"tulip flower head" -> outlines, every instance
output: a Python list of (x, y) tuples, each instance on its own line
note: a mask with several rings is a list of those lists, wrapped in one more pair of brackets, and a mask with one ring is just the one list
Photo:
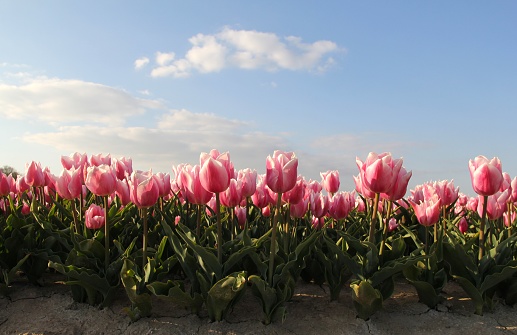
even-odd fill
[(470, 172), (472, 185), (474, 190), (478, 195), (487, 196), (495, 194), (500, 188), (503, 181), (502, 169), (500, 160), (496, 157), (489, 160), (484, 156), (480, 155), (473, 160), (469, 160), (469, 170)]
[(98, 196), (107, 196), (111, 194), (115, 191), (117, 178), (110, 165), (102, 164), (98, 166), (91, 166), (86, 169), (86, 173), (85, 184), (88, 189), (94, 194)]
[(105, 226), (105, 212), (103, 208), (95, 204), (91, 204), (87, 210), (85, 212), (85, 226), (89, 229), (99, 229)]
[(367, 189), (375, 193), (388, 193), (395, 183), (403, 162), (402, 159), (393, 159), (390, 153), (386, 153), (377, 154), (373, 152), (370, 152), (364, 164), (359, 158), (356, 158), (356, 163), (359, 169), (362, 181)]
[(292, 189), (296, 184), (298, 173), (297, 174), (298, 160), (293, 152), (284, 152), (279, 150), (275, 150), (273, 156), (268, 156), (266, 162), (266, 182), (268, 187), (275, 193), (283, 193)]
[(131, 202), (132, 202), (139, 208), (146, 208), (151, 207), (156, 204), (159, 197), (159, 187), (158, 183), (157, 178), (151, 171), (143, 171), (137, 170), (132, 173), (129, 181), (128, 182), (130, 193)]

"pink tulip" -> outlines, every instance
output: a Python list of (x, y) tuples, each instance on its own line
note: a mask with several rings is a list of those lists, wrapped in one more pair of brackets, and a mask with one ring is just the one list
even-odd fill
[(257, 173), (255, 170), (247, 169), (243, 169), (238, 172), (237, 179), (241, 181), (242, 193), (242, 197), (245, 198), (251, 197), (255, 192), (257, 183)]
[(61, 163), (64, 169), (70, 170), (72, 167), (74, 168), (82, 171), (87, 161), (87, 156), (85, 153), (81, 154), (77, 152), (74, 153), (68, 156), (61, 156)]
[(397, 222), (398, 221), (394, 218), (391, 218), (388, 223), (388, 228), (389, 232), (391, 232), (397, 229), (399, 225)]
[(85, 226), (89, 229), (99, 229), (105, 226), (105, 212), (103, 208), (95, 204), (91, 204), (87, 210), (85, 212)]
[(45, 175), (42, 168), (39, 162), (35, 162), (33, 161), (30, 163), (26, 164), (26, 169), (25, 180), (26, 184), (30, 186), (31, 187), (41, 187), (45, 186)]
[(503, 215), (503, 217), (504, 223), (506, 227), (511, 227), (515, 221), (517, 216), (517, 214), (514, 210), (511, 214), (510, 216), (508, 212), (505, 212)]
[(201, 183), (199, 174), (200, 172), (200, 166), (198, 165), (192, 166), (186, 165), (182, 167), (181, 176), (181, 183), (184, 187), (185, 196), (189, 202), (198, 205), (203, 205), (208, 203), (213, 197), (213, 193), (208, 191), (204, 189)]
[(517, 177), (514, 177), (511, 181), (511, 201), (513, 202), (517, 202)]
[(130, 158), (122, 157), (118, 159), (112, 159), (111, 164), (115, 172), (117, 179), (121, 180), (129, 178), (129, 177), (133, 171), (132, 164), (132, 159)]
[(150, 171), (145, 171), (136, 170), (138, 171), (133, 171), (128, 182), (130, 193), (130, 197), (131, 201), (139, 208), (146, 208), (151, 207), (155, 205), (159, 197), (159, 186), (155, 176), (150, 169)]
[(374, 152), (370, 152), (365, 162), (364, 163), (356, 157), (356, 162), (360, 172), (362, 182), (366, 188), (375, 193), (388, 193), (395, 183), (400, 169), (402, 166), (402, 159), (393, 159), (390, 153), (383, 153), (378, 155)]
[(392, 187), (388, 192), (381, 194), (381, 198), (388, 200), (395, 201), (402, 199), (406, 194), (409, 181), (412, 175), (412, 171), (407, 172), (405, 168), (401, 167), (395, 179), (394, 185)]
[[(0, 197), (3, 197), (9, 195), (11, 190), (11, 184), (8, 178), (5, 174), (0, 171)], [(12, 180), (12, 176), (10, 174), (11, 178)]]
[(305, 216), (308, 210), (308, 199), (303, 199), (298, 202), (293, 204), (289, 205), (290, 211), (290, 216), (294, 218), (301, 218)]
[(240, 180), (231, 179), (228, 187), (225, 191), (220, 193), (220, 198), (221, 204), (227, 207), (234, 207), (240, 204), (242, 200), (242, 185)]
[(94, 194), (98, 196), (107, 196), (114, 192), (116, 187), (116, 177), (110, 165), (102, 164), (98, 166), (91, 166), (86, 169), (86, 173), (85, 184), (88, 189)]
[(237, 218), (238, 224), (240, 229), (244, 229), (246, 221), (246, 207), (242, 207), (239, 206), (235, 207), (235, 214)]
[(306, 189), (306, 183), (302, 176), (300, 175), (299, 175), (296, 182), (294, 187), (290, 190), (282, 194), (282, 200), (287, 203), (291, 204), (295, 204), (301, 201), (304, 197)]
[(374, 199), (376, 194), (365, 187), (361, 177), (361, 174), (357, 175), (359, 176), (354, 176), (355, 188), (356, 192), (360, 194), (369, 199)]
[(490, 161), (484, 156), (479, 155), (473, 160), (469, 160), (469, 167), (473, 189), (478, 194), (484, 196), (489, 196), (495, 194), (500, 188), (503, 181), (502, 169), (500, 160), (495, 157)]
[(469, 226), (466, 218), (465, 217), (461, 217), (460, 221), (458, 223), (458, 228), (461, 233), (464, 234), (468, 231), (468, 226)]
[(312, 227), (315, 229), (319, 229), (323, 228), (325, 224), (324, 217), (322, 217), (312, 216), (311, 223)]
[(438, 222), (440, 215), (440, 210), (441, 202), (438, 196), (436, 194), (431, 197), (426, 199), (418, 203), (413, 202), (415, 201), (409, 200), (411, 205), (420, 224), (427, 226), (431, 226)]
[(354, 192), (339, 192), (334, 194), (334, 195), (329, 201), (329, 209), (328, 211), (330, 216), (336, 220), (345, 219), (349, 214), (355, 206), (355, 196)]
[(339, 172), (336, 170), (332, 170), (334, 171), (330, 171), (319, 173), (322, 178), (322, 179), (321, 183), (323, 187), (328, 193), (332, 195), (338, 191), (340, 186)]
[(30, 186), (26, 183), (25, 178), (24, 176), (20, 175), (18, 175), (16, 181), (16, 189), (18, 194), (21, 194), (29, 190), (30, 188)]
[(320, 218), (326, 215), (328, 211), (329, 205), (329, 203), (328, 196), (320, 193), (314, 193), (310, 196), (309, 201), (309, 207), (311, 211), (312, 214), (317, 217)]
[(323, 187), (320, 182), (313, 180), (309, 180), (309, 181), (305, 183), (305, 192), (304, 196), (305, 198), (309, 198), (311, 194), (316, 193), (321, 193), (321, 192), (323, 189)]
[(171, 185), (170, 174), (166, 173), (159, 172), (155, 174), (159, 189), (159, 197), (160, 197), (164, 198), (170, 194), (171, 190)]
[(105, 155), (101, 154), (96, 154), (98, 155), (92, 155), (90, 158), (90, 166), (108, 165), (111, 165), (112, 163), (111, 155), (109, 154)]
[(81, 170), (76, 170), (73, 166), (72, 168), (68, 170), (64, 169), (59, 177), (53, 177), (55, 185), (56, 191), (62, 198), (70, 200), (79, 198), (81, 194), (82, 190), (81, 176)]
[[(504, 192), (498, 192), (492, 195), (487, 197), (487, 205), (486, 209), (488, 218), (491, 220), (496, 220), (502, 217), (507, 208), (507, 202), (510, 196), (509, 190), (505, 190)], [(478, 206), (477, 211), (480, 217), (482, 216), (483, 206), (483, 201), (482, 196), (479, 196)]]
[(298, 173), (297, 174), (298, 160), (294, 153), (275, 150), (272, 156), (268, 156), (266, 162), (266, 183), (271, 190), (276, 193), (283, 193), (292, 189), (296, 184)]
[(118, 197), (120, 200), (122, 206), (127, 206), (131, 201), (129, 186), (128, 182), (126, 179), (122, 180), (117, 179), (116, 184), (115, 193)]
[(257, 207), (262, 209), (263, 208), (268, 206), (268, 205), (273, 203), (267, 186), (265, 183), (265, 175), (258, 175), (256, 189), (253, 195), (251, 196), (253, 204)]
[(230, 175), (231, 173), (229, 169), (230, 163), (228, 154), (223, 154), (214, 159), (210, 154), (202, 153), (200, 157), (200, 161), (201, 169), (199, 174), (201, 183), (204, 189), (210, 192), (216, 193), (220, 193), (224, 191), (228, 188), (230, 181)]

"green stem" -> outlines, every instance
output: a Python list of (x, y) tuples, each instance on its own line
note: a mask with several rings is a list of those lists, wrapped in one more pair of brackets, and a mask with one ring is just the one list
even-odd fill
[(108, 266), (109, 268), (110, 252), (110, 247), (109, 249), (110, 241), (109, 232), (108, 211), (108, 196), (104, 196), (103, 200), (104, 204), (105, 223), (104, 228), (105, 226), (105, 234), (104, 232), (105, 238), (105, 273), (107, 276)]
[(488, 196), (484, 196), (483, 199), (484, 203), (483, 204), (482, 216), (479, 231), (479, 246), (478, 261), (481, 260), (484, 254), (485, 250), (485, 234), (486, 216), (487, 204)]
[(221, 265), (222, 263), (222, 234), (222, 225), (220, 215), (220, 204), (219, 193), (215, 193), (216, 199), (216, 206), (217, 214), (216, 212), (217, 222), (217, 250), (218, 260)]
[(369, 237), (368, 241), (372, 243), (375, 243), (375, 234), (377, 221), (377, 217), (379, 198), (380, 193), (376, 193), (375, 196), (373, 205), (373, 209), (370, 227), (369, 233)]
[(273, 286), (274, 259), (276, 254), (276, 251), (277, 225), (279, 216), (280, 215), (281, 199), (282, 192), (278, 192), (277, 202), (274, 215), (272, 227), (272, 233), (270, 251), (269, 261), (268, 280), (270, 287), (274, 287)]
[(199, 242), (200, 237), (201, 227), (201, 210), (203, 206), (204, 205), (197, 205), (197, 209), (196, 226), (196, 236)]
[(385, 223), (383, 229), (383, 237), (381, 243), (379, 253), (379, 255), (382, 259), (382, 256), (386, 241), (389, 228), (389, 222), (392, 210), (392, 202), (390, 199), (388, 202), (387, 215), (386, 213)]
[(141, 214), (143, 218), (143, 234), (142, 261), (142, 271), (144, 271), (147, 261), (147, 247), (148, 233), (147, 212), (147, 208), (142, 208), (141, 210)]

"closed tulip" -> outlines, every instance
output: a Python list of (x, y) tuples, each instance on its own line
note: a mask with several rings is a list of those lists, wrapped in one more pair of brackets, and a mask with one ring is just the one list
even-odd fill
[(85, 212), (85, 226), (89, 229), (99, 229), (105, 226), (105, 212), (103, 208), (95, 204), (91, 204), (87, 210)]
[(110, 165), (102, 164), (98, 166), (91, 166), (86, 169), (86, 173), (85, 184), (88, 189), (94, 194), (98, 196), (107, 196), (111, 194), (115, 191), (117, 179)]
[(82, 192), (82, 182), (81, 184), (82, 175), (81, 171), (76, 169), (73, 167), (69, 170), (64, 169), (59, 177), (53, 177), (56, 191), (62, 198), (69, 200), (79, 198)]
[(500, 188), (503, 181), (502, 169), (500, 160), (495, 157), (489, 160), (484, 156), (480, 155), (473, 160), (469, 160), (469, 168), (471, 177), (472, 187), (477, 194), (484, 196), (489, 196), (495, 194)]
[(431, 197), (426, 199), (418, 203), (413, 202), (415, 201), (409, 200), (409, 201), (414, 211), (419, 223), (424, 226), (431, 226), (437, 223), (439, 219), (440, 215), (440, 210), (441, 202), (437, 194), (435, 194)]
[(328, 193), (332, 195), (338, 191), (340, 186), (339, 172), (336, 170), (332, 170), (334, 171), (330, 171), (319, 173), (322, 178), (322, 179), (321, 183), (323, 187)]
[(181, 183), (184, 188), (184, 192), (186, 197), (189, 202), (198, 205), (203, 205), (208, 203), (213, 197), (213, 193), (206, 190), (202, 185), (200, 179), (200, 166), (198, 165), (193, 166), (185, 165), (180, 172), (181, 176)]
[[(507, 207), (507, 202), (510, 197), (510, 193), (508, 189), (503, 192), (498, 192), (492, 195), (487, 197), (487, 205), (486, 209), (488, 218), (491, 220), (496, 220), (502, 217), (506, 211)], [(482, 217), (483, 206), (483, 202), (481, 197), (478, 202), (477, 212)]]
[(31, 163), (26, 164), (26, 169), (25, 180), (26, 184), (32, 187), (41, 187), (45, 186), (45, 175), (41, 166), (39, 162), (32, 161)]
[(11, 190), (11, 184), (8, 179), (8, 175), (7, 177), (1, 170), (0, 172), (0, 197), (3, 197), (9, 195)]
[(396, 177), (393, 185), (389, 191), (381, 194), (381, 197), (387, 200), (396, 201), (402, 199), (406, 194), (409, 181), (412, 175), (412, 171), (407, 172), (405, 168), (401, 167)]
[(150, 171), (143, 171), (137, 170), (132, 173), (128, 182), (130, 193), (130, 197), (131, 201), (139, 208), (146, 208), (151, 207), (155, 205), (159, 197), (159, 186), (155, 176), (150, 169)]
[(228, 155), (221, 155), (215, 158), (208, 154), (202, 153), (200, 157), (200, 162), (201, 168), (199, 173), (201, 182), (203, 188), (210, 192), (217, 193), (223, 192), (228, 188), (230, 181), (230, 174), (229, 167), (231, 166), (228, 161)]
[(296, 184), (298, 173), (297, 174), (298, 160), (294, 153), (275, 150), (272, 156), (268, 156), (266, 162), (266, 183), (271, 190), (276, 193), (283, 193), (292, 189)]
[(221, 192), (220, 197), (221, 204), (227, 207), (234, 207), (239, 205), (242, 200), (242, 184), (241, 180), (231, 179), (228, 188), (223, 192)]
[(348, 216), (351, 211), (355, 206), (355, 196), (354, 192), (337, 192), (329, 201), (329, 209), (328, 211), (330, 216), (336, 220), (344, 219)]
[(371, 151), (364, 163), (356, 157), (356, 162), (360, 172), (362, 182), (366, 188), (375, 193), (388, 193), (395, 183), (400, 169), (402, 166), (402, 159), (393, 159), (390, 153), (385, 153), (377, 154)]

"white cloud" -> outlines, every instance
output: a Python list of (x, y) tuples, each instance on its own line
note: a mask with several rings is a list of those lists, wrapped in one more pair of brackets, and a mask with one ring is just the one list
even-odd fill
[(0, 84), (0, 116), (10, 119), (42, 121), (49, 124), (59, 124), (92, 123), (119, 126), (123, 124), (128, 117), (143, 114), (149, 109), (160, 108), (164, 107), (158, 102), (153, 100), (139, 99), (124, 91), (119, 89), (95, 83), (75, 80), (51, 79), (46, 78), (42, 79), (36, 79), (20, 85), (12, 85)]
[(214, 35), (198, 34), (188, 39), (192, 46), (187, 52), (184, 58), (176, 59), (175, 54), (158, 52), (155, 61), (155, 66), (151, 72), (151, 77), (188, 77), (195, 71), (202, 73), (218, 72), (227, 67), (234, 67), (244, 69), (261, 69), (269, 71), (286, 70), (324, 72), (336, 62), (332, 57), (327, 57), (328, 54), (342, 50), (333, 41), (321, 40), (311, 43), (304, 43), (300, 37), (290, 36), (282, 38), (273, 33), (260, 32), (251, 30), (236, 30), (225, 28), (220, 32)]
[(147, 65), (150, 61), (148, 57), (142, 57), (136, 60), (135, 59), (134, 65), (137, 70), (141, 69)]

